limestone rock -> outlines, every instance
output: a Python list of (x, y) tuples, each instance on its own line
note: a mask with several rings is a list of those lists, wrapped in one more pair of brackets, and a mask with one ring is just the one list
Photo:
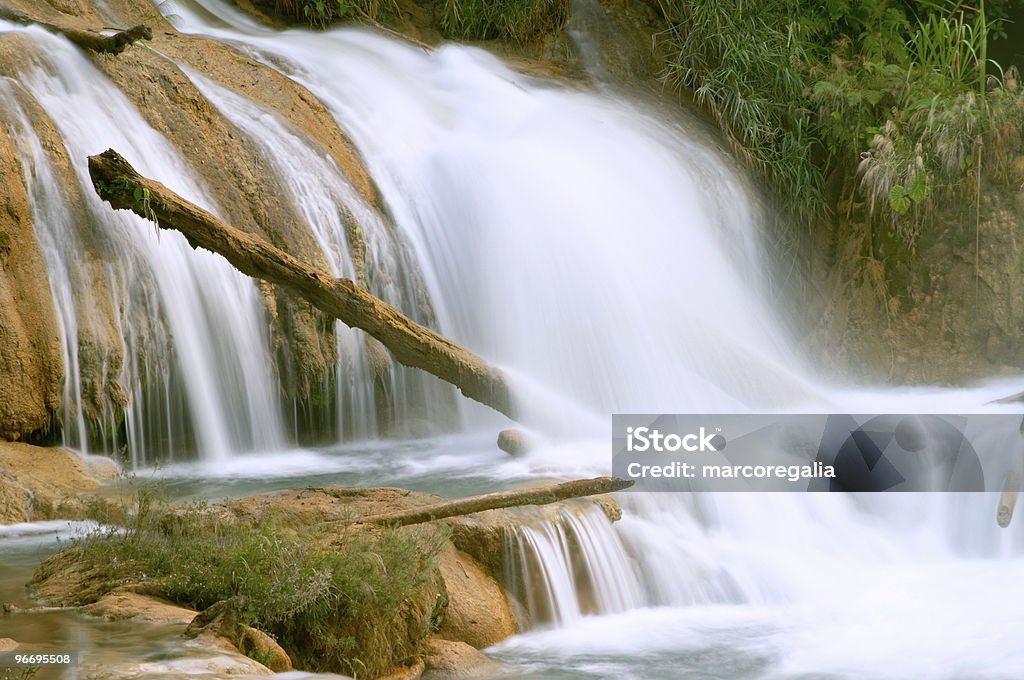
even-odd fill
[(32, 506), (32, 495), (27, 489), (17, 482), (0, 472), (0, 523), (5, 524), (17, 523), (26, 521)]
[(466, 644), (478, 649), (490, 646), (516, 633), (517, 629), (515, 618), (503, 588), (470, 557), (452, 546), (447, 546), (439, 556), (439, 567), (446, 586), (449, 601), (439, 633), (443, 637)]
[(476, 649), (466, 643), (437, 638), (432, 638), (428, 641), (425, 659), (426, 672), (423, 677), (428, 680), (466, 680), (491, 676), (498, 669), (498, 664)]
[(192, 621), (197, 613), (193, 610), (177, 605), (161, 598), (125, 590), (119, 590), (108, 593), (95, 602), (82, 608), (83, 613), (99, 616), (110, 621), (128, 620), (159, 624), (183, 624)]
[(518, 457), (527, 454), (532, 447), (527, 435), (521, 430), (515, 429), (506, 429), (499, 432), (497, 440), (497, 445), (499, 449), (514, 457)]
[(47, 426), (52, 415), (60, 405), (63, 370), (59, 327), (43, 259), (31, 220), (21, 167), (12, 140), (12, 131), (0, 121), (0, 184), (4, 189), (0, 194), (0, 438), (17, 439)]
[(186, 637), (197, 639), (217, 639), (220, 646), (224, 643), (243, 654), (258, 661), (275, 672), (285, 672), (293, 669), (291, 657), (272, 637), (262, 631), (245, 625), (243, 615), (248, 600), (243, 596), (235, 596), (215, 603), (193, 617), (184, 631)]
[(120, 473), (117, 464), (112, 460), (98, 456), (82, 457), (67, 449), (54, 447), (43, 448), (19, 443), (0, 442), (0, 522), (13, 523), (60, 517), (81, 517), (81, 493), (95, 489), (100, 485), (100, 480), (106, 480)]
[(287, 653), (270, 635), (256, 628), (246, 627), (243, 633), (239, 646), (239, 651), (251, 658), (257, 660), (274, 672), (285, 672), (293, 670), (291, 658)]
[(185, 637), (195, 638), (204, 633), (210, 633), (227, 639), (232, 645), (236, 645), (241, 638), (245, 626), (242, 620), (243, 612), (247, 602), (247, 598), (237, 595), (227, 599), (219, 601), (194, 616), (184, 632)]
[(417, 680), (423, 675), (425, 668), (425, 662), (421, 659), (419, 659), (412, 664), (408, 666), (399, 667), (386, 675), (378, 677), (376, 680)]

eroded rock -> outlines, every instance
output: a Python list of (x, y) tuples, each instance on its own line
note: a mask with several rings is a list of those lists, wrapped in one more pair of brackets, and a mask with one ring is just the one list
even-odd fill
[(182, 607), (164, 599), (155, 596), (142, 594), (128, 590), (119, 590), (105, 594), (97, 601), (82, 608), (83, 613), (101, 617), (110, 621), (128, 620), (158, 624), (185, 624), (193, 620), (197, 614), (194, 610)]
[(492, 676), (499, 668), (499, 664), (465, 642), (461, 642), (438, 638), (428, 640), (425, 660), (426, 671), (423, 676), (427, 680), (467, 680)]
[(449, 546), (443, 550), (439, 557), (439, 567), (446, 586), (449, 601), (442, 624), (438, 631), (440, 636), (467, 644), (476, 649), (485, 648), (503, 640), (517, 632), (516, 621), (504, 589), (470, 557), (453, 546)]
[(83, 458), (68, 449), (53, 447), (38, 447), (20, 443), (0, 442), (0, 523), (14, 523), (41, 520), (59, 517), (75, 518), (81, 516), (83, 505), (82, 493), (96, 489), (101, 483), (119, 474), (118, 465), (112, 461), (98, 456)]
[(60, 404), (63, 366), (57, 317), (48, 285), (45, 266), (32, 224), (21, 168), (13, 142), (13, 132), (0, 117), (0, 184), (5, 189), (0, 192), (0, 438), (18, 439), (47, 426)]

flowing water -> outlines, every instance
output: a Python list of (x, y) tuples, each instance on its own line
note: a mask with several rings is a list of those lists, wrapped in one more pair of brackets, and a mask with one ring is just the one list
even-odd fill
[[(611, 412), (972, 412), (1020, 387), (1007, 382), (966, 389), (863, 390), (829, 384), (802, 360), (764, 292), (775, 286), (762, 237), (763, 213), (752, 192), (699, 124), (603, 88), (536, 79), (514, 72), (483, 50), (451, 45), (428, 51), (361, 29), (270, 31), (215, 0), (161, 2), (179, 29), (227, 41), (304, 85), (318, 97), (357, 145), (394, 223), (377, 222), (329, 161), (277, 116), (200, 74), (184, 70), (212, 105), (263, 148), (337, 274), (351, 273), (338, 204), (366, 229), (375, 292), (407, 307), (422, 286), (441, 330), (501, 366), (514, 378), (539, 447), (515, 461), (494, 450), (493, 434), (505, 421), (473, 404), (462, 404), (462, 433), (416, 440), (373, 442), (368, 379), (357, 334), (339, 331), (339, 353), (350, 368), (333, 379), (351, 384), (342, 415), (355, 441), (319, 449), (288, 449), (257, 288), (223, 263), (129, 217), (106, 220), (131, 269), (107, 272), (109, 288), (125, 306), (151, 305), (175, 343), (134, 357), (132, 315), (124, 314), (132, 442), (143, 476), (160, 476), (177, 495), (213, 498), (308, 484), (388, 484), (451, 495), (491, 490), (531, 479), (607, 473)], [(1024, 677), (1024, 531), (1019, 520), (1008, 531), (996, 528), (993, 495), (916, 494), (869, 498), (851, 495), (622, 495), (623, 519), (612, 525), (601, 512), (572, 509), (556, 520), (532, 518), (507, 542), (508, 585), (517, 596), (530, 629), (488, 651), (507, 665), (506, 677), (551, 678), (1006, 679)], [(35, 31), (23, 30), (45, 48), (18, 81), (52, 117), (73, 159), (110, 146), (130, 152), (139, 169), (217, 211), (184, 160), (82, 56), (60, 39)], [(52, 195), (45, 182), (33, 182), (33, 210), (62, 322), (70, 374), (64, 423), (78, 422), (75, 370), (83, 272), (74, 272), (66, 197)], [(0, 107), (17, 122), (26, 171), (36, 178), (54, 172), (12, 83), (0, 81)], [(203, 457), (150, 470), (146, 452), (191, 438)], [(391, 391), (417, 402), (437, 387), (401, 372)], [(81, 166), (76, 167), (89, 211), (102, 211)]]

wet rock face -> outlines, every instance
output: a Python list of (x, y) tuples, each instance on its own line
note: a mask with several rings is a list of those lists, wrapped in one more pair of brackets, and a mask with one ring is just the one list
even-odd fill
[(46, 270), (31, 222), (21, 169), (9, 130), (0, 135), (0, 184), (4, 189), (0, 194), (0, 438), (17, 440), (47, 426), (60, 404), (63, 369), (58, 322), (47, 282)]
[[(114, 302), (153, 289), (144, 267), (127, 262), (124, 244), (112, 242), (87, 208), (73, 169), (85, 160), (69, 158), (55, 126), (25, 89), (12, 85), (56, 176), (54, 191), (63, 193), (73, 227), (81, 241), (72, 264), (80, 394), (62, 398), (61, 385), (63, 374), (60, 328), (31, 219), (25, 178), (30, 172), (16, 146), (20, 137), (7, 128), (0, 143), (0, 182), (12, 189), (0, 197), (0, 439), (19, 439), (52, 423), (63, 399), (107, 437), (120, 428), (129, 392), (144, 378), (125, 376), (126, 352), (145, 358), (168, 351), (167, 333), (153, 295)], [(11, 0), (7, 5), (14, 11), (59, 26), (82, 31), (147, 23), (153, 30), (152, 51), (135, 46), (116, 56), (90, 54), (89, 59), (130, 99), (144, 119), (182, 153), (225, 217), (237, 227), (258, 234), (305, 261), (325, 265), (323, 253), (289, 199), (263, 150), (230, 122), (208, 101), (178, 66), (182, 64), (276, 115), (331, 159), (346, 174), (357, 194), (370, 206), (379, 206), (380, 197), (354, 146), (317, 99), (304, 88), (234, 48), (203, 37), (177, 33), (148, 0)], [(272, 286), (261, 287), (285, 396), (300, 401), (320, 398), (314, 391), (337, 360), (333, 323), (327, 323), (308, 305)], [(38, 48), (23, 34), (11, 33), (0, 36), (0, 73), (16, 82)], [(348, 243), (361, 282), (365, 277), (363, 237), (352, 219)], [(132, 292), (117, 290), (114, 281), (131, 281)], [(124, 318), (129, 307), (134, 318), (129, 325)]]
[(864, 379), (936, 384), (975, 380), (997, 374), (1017, 374), (1024, 363), (1024, 242), (1020, 238), (1024, 224), (1024, 191), (988, 179), (981, 194), (980, 219), (976, 200), (966, 201), (948, 212), (929, 216), (914, 254), (902, 253), (876, 263), (880, 276), (874, 278), (852, 270), (852, 263), (866, 260), (855, 235), (866, 228), (856, 213), (852, 220), (838, 218), (833, 237), (837, 254), (823, 262), (822, 271), (828, 272), (823, 290), (830, 291), (819, 325), (808, 344), (824, 364), (846, 370)]

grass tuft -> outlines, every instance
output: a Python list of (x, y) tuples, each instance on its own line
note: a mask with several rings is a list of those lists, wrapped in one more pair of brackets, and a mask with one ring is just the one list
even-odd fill
[[(237, 517), (223, 509), (197, 503), (178, 508), (165, 504), (152, 492), (143, 489), (121, 527), (101, 529), (79, 538), (72, 548), (84, 566), (109, 583), (146, 583), (147, 589), (180, 604), (201, 610), (229, 597), (241, 595), (247, 599), (242, 622), (271, 633), (288, 652), (298, 668), (314, 671), (344, 672), (357, 678), (374, 678), (416, 657), (437, 620), (444, 590), (434, 559), (447, 537), (432, 527), (378, 530), (349, 524), (332, 530), (298, 525), (286, 512), (265, 510), (253, 516)], [(104, 506), (102, 519), (116, 518), (117, 511)]]

